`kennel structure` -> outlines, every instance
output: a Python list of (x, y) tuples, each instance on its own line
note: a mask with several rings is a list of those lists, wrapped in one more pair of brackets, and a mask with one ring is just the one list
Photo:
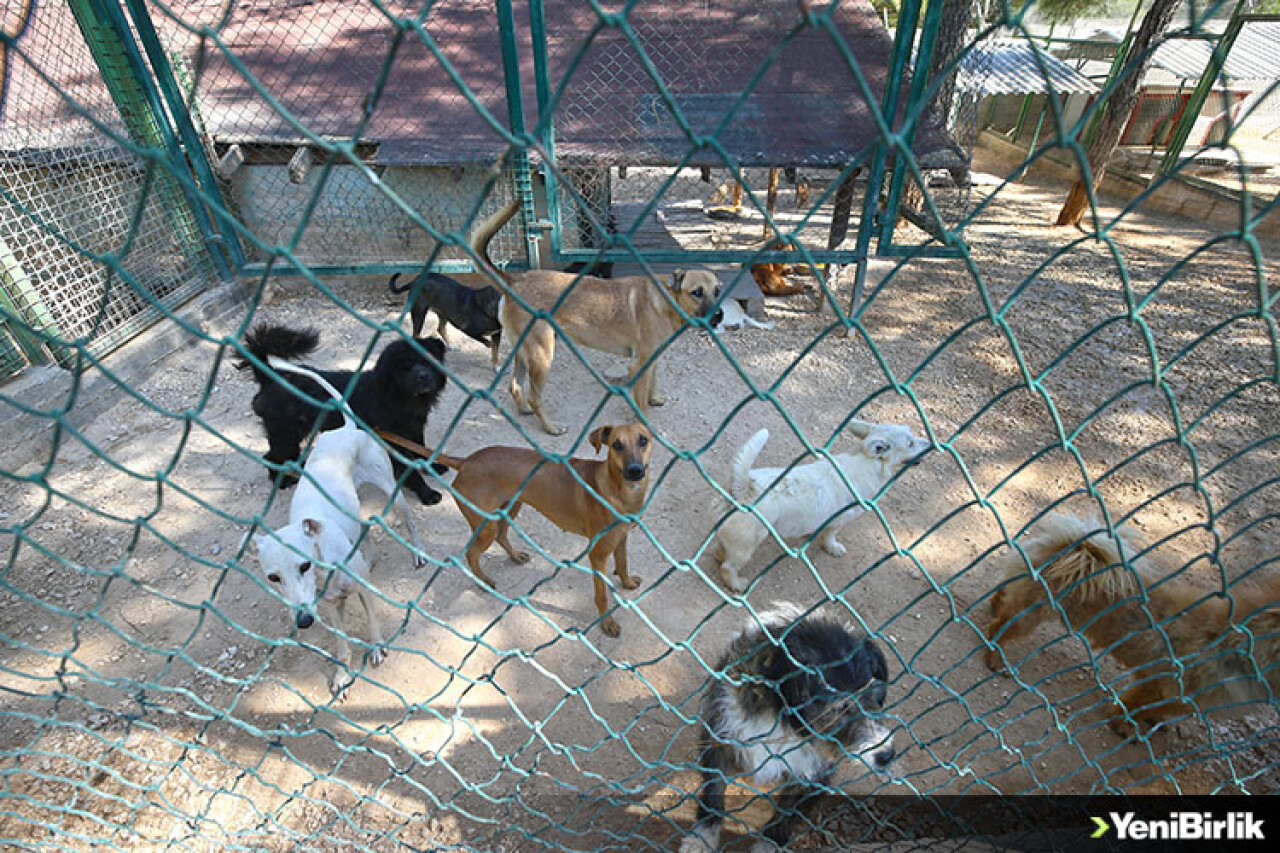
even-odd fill
[[(174, 851), (673, 850), (694, 822), (700, 707), (732, 633), (785, 600), (836, 611), (884, 645), (900, 774), (882, 779), (850, 755), (801, 846), (937, 846), (944, 832), (1009, 840), (1011, 824), (1078, 834), (1089, 822), (1054, 796), (1149, 790), (1263, 794), (1280, 791), (1280, 720), (1274, 694), (1222, 725), (1203, 704), (1169, 732), (1119, 737), (1104, 716), (1132, 679), (1070, 625), (1044, 626), (1015, 653), (1007, 679), (984, 666), (991, 601), (1002, 585), (987, 567), (1052, 511), (1068, 511), (1141, 529), (1145, 560), (1219, 598), (1273, 570), (1280, 445), (1275, 310), (1261, 217), (1280, 215), (1275, 195), (1235, 204), (1231, 222), (1159, 216), (1146, 202), (1102, 199), (1086, 230), (1047, 227), (1058, 186), (1022, 158), (941, 203), (967, 165), (963, 138), (923, 120), (938, 81), (925, 78), (943, 4), (904, 0), (897, 33), (888, 33), (863, 2), (608, 0), (53, 0), (7, 4), (0, 14), (0, 372), (26, 374), (0, 387), (0, 426), (36, 424), (40, 439), (20, 462), (0, 461), (0, 846)], [(523, 209), (494, 247), (506, 266), (607, 259), (661, 278), (678, 263), (720, 264), (723, 279), (775, 258), (812, 266), (824, 306), (776, 302), (776, 327), (714, 334), (698, 323), (676, 331), (660, 356), (668, 404), (645, 414), (608, 355), (560, 345), (550, 381), (569, 431), (548, 437), (520, 415), (485, 355), (465, 339), (444, 361), (450, 384), (423, 438), (449, 454), (497, 444), (537, 447), (551, 466), (590, 453), (594, 427), (651, 418), (655, 461), (647, 504), (626, 522), (644, 584), (615, 597), (624, 639), (605, 638), (595, 624), (583, 542), (526, 510), (511, 528), (532, 559), (484, 589), (462, 568), (469, 527), (450, 503), (411, 506), (428, 535), (421, 567), (375, 505), (365, 543), (381, 558), (371, 584), (390, 652), (380, 666), (360, 630), (348, 702), (333, 701), (333, 636), (301, 631), (244, 545), (284, 516), (290, 496), (267, 476), (250, 379), (233, 368), (245, 330), (262, 321), (322, 327), (315, 365), (366, 366), (404, 327), (403, 300), (385, 293), (387, 273), (474, 268), (467, 243), (476, 222), (511, 198)], [(842, 451), (853, 419), (908, 424), (935, 448), (879, 495), (858, 495), (857, 539), (838, 557), (813, 538), (762, 545), (745, 595), (730, 594), (717, 579), (711, 531), (742, 508), (729, 500), (734, 452), (761, 427), (772, 431), (760, 465), (804, 464)], [(957, 89), (1063, 92), (1074, 83), (1033, 47)], [(749, 847), (773, 792), (734, 784), (725, 835)], [(153, 321), (184, 346), (162, 364), (108, 351)], [(888, 255), (855, 312), (824, 268)], [(191, 294), (237, 296), (217, 318), (186, 308)], [(967, 806), (1009, 793), (996, 823)], [(779, 235), (800, 243), (796, 252), (761, 248)], [(1240, 613), (1237, 637), (1263, 625)], [(266, 298), (272, 275), (293, 280)], [(958, 66), (985, 55), (968, 44)], [(1271, 664), (1247, 659), (1244, 678)]]
[[(933, 156), (963, 157), (942, 129), (913, 127), (911, 99), (921, 96), (905, 61), (921, 14), (911, 6), (895, 40), (865, 0), (846, 0), (805, 18), (789, 5), (716, 0), (688, 9), (657, 2), (632, 4), (606, 27), (591, 4), (463, 0), (428, 3), (266, 2), (227, 5), (199, 1), (80, 0), (21, 4), (5, 23), (6, 84), (0, 154), (4, 159), (5, 299), (20, 324), (6, 323), (0, 354), (7, 372), (50, 357), (66, 362), (77, 342), (103, 353), (153, 318), (152, 300), (173, 304), (230, 275), (408, 272), (429, 264), (444, 272), (474, 269), (464, 245), (470, 225), (520, 195), (524, 212), (496, 240), (493, 255), (509, 265), (556, 264), (599, 256), (625, 262), (664, 263), (682, 257), (738, 265), (756, 256), (766, 237), (787, 232), (809, 251), (793, 261), (853, 261), (873, 253), (871, 225), (886, 246), (892, 239), (889, 133), (924, 167)], [(112, 256), (95, 238), (129, 242), (114, 273), (80, 270), (59, 246), (83, 244), (89, 255)], [(722, 184), (745, 199), (727, 223), (707, 220), (702, 210)]]

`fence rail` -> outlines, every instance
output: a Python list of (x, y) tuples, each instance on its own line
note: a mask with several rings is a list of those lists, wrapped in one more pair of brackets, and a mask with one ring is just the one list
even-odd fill
[[(1052, 47), (1021, 12), (1003, 22), (1007, 54), (974, 29), (944, 75), (967, 67), (942, 125), (925, 116), (944, 81), (925, 76), (941, 15), (912, 0), (892, 33), (868, 3), (613, 2), (79, 0), (9, 5), (0, 15), (0, 376), (0, 430), (37, 439), (37, 458), (0, 467), (0, 844), (35, 850), (669, 850), (692, 844), (704, 779), (727, 782), (722, 840), (759, 837), (788, 795), (768, 773), (837, 765), (795, 827), (796, 846), (929, 845), (939, 838), (1042, 832), (1051, 844), (1079, 842), (1093, 801), (1057, 797), (1130, 793), (1274, 794), (1280, 781), (1273, 618), (1280, 460), (1280, 333), (1265, 220), (1276, 215), (1269, 135), (1258, 130), (1274, 80), (1244, 95), (1245, 109), (1131, 201), (1095, 195), (1085, 230), (1050, 227), (1068, 188), (1035, 168), (1063, 150), (1074, 155), (1100, 100), (1081, 82), (1078, 98), (1053, 90)], [(352, 521), (319, 465), (289, 492), (260, 417), (283, 419), (295, 393), (265, 401), (245, 335), (264, 324), (316, 330), (315, 367), (373, 371), (401, 347), (444, 377), (420, 439), (455, 461), (491, 445), (517, 448), (603, 495), (604, 487), (565, 459), (611, 459), (598, 427), (643, 423), (653, 436), (645, 500), (625, 513), (630, 571), (605, 577), (616, 638), (601, 627), (589, 543), (560, 516), (500, 504), (521, 563), (496, 549), (479, 557), (492, 586), (473, 578), (467, 560), (475, 480), (410, 462), (444, 500), (407, 499), (423, 547), (383, 498), (366, 493), (354, 535), (367, 560), (283, 550), (330, 594), (350, 593), (342, 616), (297, 600), (251, 543), (307, 512), (306, 533)], [(535, 308), (523, 267), (611, 263), (611, 289), (665, 312), (682, 270), (709, 269), (722, 287), (718, 303), (773, 323), (732, 330), (687, 314), (669, 330), (565, 302), (540, 312), (559, 337), (542, 400), (565, 434), (545, 434), (507, 393), (517, 348), (536, 334), (507, 328), (496, 370), (487, 346), (451, 328), (446, 355), (407, 333), (411, 294), (388, 292), (386, 275), (434, 268)], [(783, 601), (868, 635), (885, 660), (884, 684), (825, 685), (788, 639), (742, 651), (733, 638), (768, 625)], [(1160, 212), (1150, 201), (1212, 158), (1233, 158), (1240, 216), (1230, 224)], [(825, 470), (836, 505), (774, 489), (748, 494), (734, 460), (764, 427), (756, 468)], [(964, 64), (976, 52), (1030, 57), (1044, 121)], [(833, 693), (839, 720), (817, 752), (765, 756), (760, 743)], [(663, 406), (648, 406), (618, 355), (654, 327)], [(863, 423), (902, 425), (932, 451), (888, 475)], [(812, 691), (779, 716), (755, 698), (737, 721), (722, 698), (773, 688), (790, 662)], [(717, 544), (752, 516), (770, 521), (734, 587), (720, 571)], [(489, 247), (505, 277), (479, 272), (479, 225), (518, 199), (518, 213)], [(1015, 167), (974, 129), (986, 119), (1036, 140)], [(1083, 519), (1089, 538), (1037, 555), (1036, 541), (1058, 513)], [(245, 298), (213, 317), (183, 305), (236, 276)], [(1052, 558), (1069, 545), (1096, 559), (1090, 576), (1059, 587)], [(852, 741), (872, 721), (889, 731), (896, 755), (883, 769)], [(704, 746), (728, 741), (757, 764), (705, 774)], [(160, 360), (145, 346), (113, 352), (151, 326), (182, 344)], [(486, 485), (496, 490), (523, 456), (504, 450)], [(796, 294), (761, 297), (755, 283), (775, 274)], [(396, 384), (383, 402), (398, 412), (419, 392)], [(863, 461), (838, 474), (826, 461), (861, 452)], [(1095, 586), (1112, 597), (1075, 610)], [(350, 444), (313, 441), (320, 458)]]

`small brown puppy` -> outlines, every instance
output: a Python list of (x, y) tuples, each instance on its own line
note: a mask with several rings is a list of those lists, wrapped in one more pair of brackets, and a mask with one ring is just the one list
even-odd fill
[[(595, 603), (602, 619), (601, 628), (610, 638), (621, 635), (616, 619), (606, 614), (610, 603), (605, 575), (609, 558), (613, 558), (615, 572), (625, 590), (637, 589), (641, 578), (628, 574), (627, 537), (633, 523), (619, 521), (618, 517), (639, 513), (647, 494), (652, 435), (644, 425), (600, 426), (588, 438), (597, 451), (607, 446), (609, 455), (603, 460), (572, 458), (569, 462), (577, 476), (533, 449), (496, 446), (481, 449), (463, 459), (438, 453), (436, 461), (457, 471), (452, 487), (458, 507), (472, 528), (473, 538), (466, 551), (467, 562), (476, 577), (493, 588), (495, 582), (483, 572), (478, 558), (496, 541), (516, 563), (530, 560), (529, 553), (515, 549), (509, 540), (509, 523), (527, 503), (564, 531), (592, 539), (603, 532), (588, 553), (594, 576)], [(496, 521), (485, 517), (505, 508), (506, 516)], [(397, 436), (383, 435), (384, 439), (406, 446)], [(430, 455), (428, 448), (409, 448)]]
[[(658, 391), (656, 364), (651, 363), (656, 353), (686, 323), (686, 317), (708, 317), (714, 327), (722, 313), (716, 308), (722, 285), (712, 271), (694, 269), (676, 271), (660, 286), (645, 275), (606, 279), (550, 270), (501, 273), (509, 290), (536, 311), (552, 312), (556, 328), (535, 319), (517, 300), (505, 295), (499, 312), (504, 336), (517, 347), (510, 391), (521, 412), (535, 414), (546, 433), (560, 435), (566, 430), (544, 414), (542, 396), (554, 356), (557, 330), (580, 345), (630, 358), (629, 376), (634, 382), (632, 397), (642, 412), (664, 402)], [(487, 253), (488, 243), (519, 207), (513, 202), (480, 225), (472, 238), (475, 255), (493, 267)], [(527, 395), (521, 384), (528, 375)]]
[[(986, 662), (993, 671), (1004, 671), (1008, 642), (1028, 634), (1061, 609), (1070, 630), (1083, 633), (1093, 648), (1132, 670), (1136, 682), (1112, 710), (1112, 726), (1127, 737), (1132, 730), (1126, 718), (1148, 725), (1210, 709), (1256, 701), (1271, 701), (1280, 691), (1280, 605), (1280, 576), (1272, 575), (1232, 587), (1227, 598), (1179, 579), (1162, 579), (1151, 572), (1121, 527), (1113, 539), (1098, 521), (1056, 514), (1048, 516), (1018, 543), (1027, 557), (1012, 549), (996, 559), (1009, 581), (994, 594), (986, 636), (997, 648), (987, 649)], [(1121, 562), (1121, 547), (1129, 568)]]

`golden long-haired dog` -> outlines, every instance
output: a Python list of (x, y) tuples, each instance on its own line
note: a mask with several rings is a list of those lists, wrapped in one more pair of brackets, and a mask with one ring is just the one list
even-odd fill
[(1097, 520), (1053, 513), (1037, 524), (1018, 542), (1025, 557), (1013, 548), (995, 560), (1005, 571), (1008, 581), (994, 594), (986, 636), (995, 647), (987, 650), (986, 663), (994, 671), (1004, 671), (1009, 642), (1030, 633), (1045, 619), (1060, 612), (1070, 630), (1084, 634), (1097, 654), (1108, 654), (1131, 671), (1134, 682), (1114, 708), (1112, 724), (1128, 734), (1128, 721), (1151, 725), (1189, 714), (1249, 702), (1276, 701), (1280, 694), (1280, 666), (1275, 664), (1280, 647), (1280, 576), (1274, 574), (1230, 587), (1226, 596), (1177, 578), (1162, 578), (1153, 573), (1125, 530), (1119, 527), (1115, 538)]

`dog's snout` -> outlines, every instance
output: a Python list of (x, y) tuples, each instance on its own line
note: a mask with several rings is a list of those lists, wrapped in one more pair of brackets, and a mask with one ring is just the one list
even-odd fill
[(710, 325), (713, 327), (718, 326), (722, 321), (724, 317), (724, 313), (722, 309), (717, 309), (710, 319)]
[(870, 762), (873, 769), (881, 769), (888, 765), (895, 758), (896, 752), (891, 742), (873, 752), (870, 757)]
[(630, 481), (639, 481), (645, 477), (646, 469), (644, 465), (639, 462), (634, 461), (627, 464), (624, 468), (624, 477)]
[(314, 615), (307, 611), (298, 611), (296, 618), (296, 624), (299, 629), (305, 629), (310, 627), (314, 622)]

